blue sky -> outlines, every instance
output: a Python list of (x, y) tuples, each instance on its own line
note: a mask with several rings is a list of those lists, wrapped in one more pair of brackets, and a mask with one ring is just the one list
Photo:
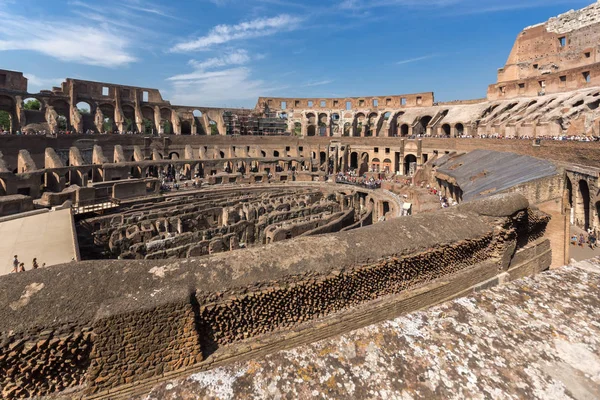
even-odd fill
[(487, 85), (496, 81), (496, 69), (504, 65), (517, 34), (526, 26), (542, 22), (554, 15), (590, 4), (592, 0), (225, 0), (0, 0), (0, 68), (22, 71), (30, 80), (30, 92), (48, 89), (69, 77), (160, 89), (164, 97), (174, 104), (208, 106), (254, 107), (258, 96), (299, 97), (332, 97), (386, 95), (433, 91), (438, 101), (485, 97)]

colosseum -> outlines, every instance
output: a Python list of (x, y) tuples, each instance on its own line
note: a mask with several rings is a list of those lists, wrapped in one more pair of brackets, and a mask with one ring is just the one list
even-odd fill
[[(22, 72), (0, 70), (0, 108), (9, 122), (0, 138), (0, 248), (0, 389), (2, 398), (150, 399), (349, 398), (496, 398), (583, 399), (600, 398), (600, 252), (596, 249), (600, 217), (600, 1), (520, 31), (506, 63), (483, 99), (437, 102), (432, 92), (345, 98), (301, 98), (259, 97), (253, 110), (173, 105), (154, 89), (67, 78), (60, 87), (31, 94)], [(21, 260), (36, 259), (37, 264), (22, 272), (14, 254)], [(40, 108), (24, 107), (32, 99)]]

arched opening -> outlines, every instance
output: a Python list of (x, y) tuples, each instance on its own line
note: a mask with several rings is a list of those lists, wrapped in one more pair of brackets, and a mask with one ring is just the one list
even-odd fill
[(294, 125), (294, 130), (293, 134), (296, 136), (301, 136), (302, 131), (302, 127), (300, 122), (295, 122)]
[(591, 203), (589, 187), (586, 180), (579, 180), (579, 193), (576, 210), (576, 218), (579, 226), (586, 230), (590, 228), (590, 203)]
[(82, 101), (81, 101), (76, 104), (76, 107), (79, 112), (82, 116), (84, 115), (88, 115), (92, 114), (92, 108), (90, 104), (86, 102)]
[(171, 152), (170, 154), (169, 152), (169, 159), (174, 160), (179, 160), (180, 156), (179, 158), (179, 153), (175, 152)]
[(369, 154), (365, 152), (361, 154), (361, 159), (359, 168), (358, 175), (362, 175), (369, 170)]
[(449, 124), (445, 124), (443, 125), (442, 126), (442, 132), (444, 136), (449, 137), (450, 137), (451, 133), (451, 126)]
[(419, 135), (426, 135), (427, 133), (427, 128), (433, 117), (429, 116), (424, 116), (420, 118), (418, 123), (417, 124), (413, 129), (413, 133), (418, 136)]
[(203, 120), (203, 113), (199, 110), (194, 110), (193, 112), (194, 124), (196, 127), (196, 131), (198, 135), (207, 135), (207, 132), (206, 132), (202, 122)]
[(353, 136), (358, 137), (362, 136), (364, 131), (363, 131), (366, 127), (366, 118), (365, 114), (361, 113), (358, 113), (355, 118), (355, 127)]
[(172, 114), (172, 110), (167, 108), (161, 108), (160, 111), (161, 123), (160, 121), (159, 133), (162, 134), (168, 135), (173, 133), (171, 121)]
[(317, 132), (316, 128), (317, 122), (318, 124), (317, 118), (315, 114), (310, 113), (306, 115), (307, 123), (307, 136), (316, 136), (316, 132)]
[(181, 134), (184, 135), (191, 135), (192, 131), (192, 129), (190, 121), (181, 121)]
[(2, 110), (0, 110), (0, 132), (8, 132), (8, 133), (12, 132), (12, 118), (9, 112)]
[(402, 124), (400, 129), (400, 133), (401, 137), (405, 137), (409, 135), (409, 125), (407, 124)]
[(405, 171), (404, 170), (405, 175), (409, 176), (413, 176), (416, 171), (417, 165), (417, 159), (415, 155), (409, 154), (405, 157), (404, 167)]
[(319, 119), (318, 123), (319, 131), (318, 129), (319, 136), (327, 136), (327, 129), (328, 117), (326, 114), (320, 113), (318, 119)]
[(124, 105), (122, 106), (122, 110), (125, 120), (124, 118), (123, 130), (126, 132), (137, 132), (137, 127), (135, 121), (135, 110), (133, 106), (129, 105)]
[(150, 107), (142, 107), (141, 109), (143, 120), (143, 126), (144, 134), (148, 134), (150, 135), (155, 133), (156, 132), (155, 121), (154, 109)]
[(113, 104), (103, 104), (99, 106), (99, 107), (104, 117), (102, 125), (102, 131), (106, 133), (112, 133), (115, 131), (114, 116), (115, 112)]
[(0, 129), (12, 133), (13, 131), (14, 102), (12, 98), (7, 96), (0, 96)]
[(53, 101), (52, 105), (55, 111), (58, 115), (57, 122), (57, 130), (63, 132), (69, 129), (70, 123), (70, 117), (69, 119), (70, 111), (70, 106), (66, 101), (62, 100), (58, 100), (54, 102)]
[(82, 133), (89, 132), (96, 132), (97, 128), (94, 122), (94, 110), (90, 104), (84, 101), (80, 101), (75, 105), (77, 110), (81, 116), (81, 125)]
[(41, 111), (43, 107), (42, 102), (36, 98), (31, 97), (33, 98), (28, 98), (23, 101), (23, 108), (24, 110), (35, 111)]
[(343, 136), (347, 137), (350, 136), (351, 132), (351, 129), (352, 125), (348, 122), (344, 124), (343, 135)]
[(380, 172), (381, 168), (380, 161), (378, 158), (374, 158), (371, 163), (371, 167), (370, 171), (373, 172)]
[(462, 136), (464, 133), (464, 125), (462, 123), (458, 123), (455, 125), (456, 135), (457, 136)]
[(216, 122), (212, 120), (209, 120), (209, 126), (210, 134), (213, 135), (219, 135), (219, 132), (218, 127)]
[(373, 136), (377, 136), (377, 128), (378, 124), (377, 120), (378, 114), (376, 113), (371, 113), (368, 118), (367, 120), (367, 124), (365, 127), (365, 136), (371, 137)]
[(352, 152), (350, 158), (350, 168), (353, 169), (357, 169), (358, 167), (358, 153), (356, 152)]
[(384, 159), (383, 164), (381, 167), (381, 171), (387, 174), (388, 174), (391, 172), (392, 168), (392, 163), (391, 159), (387, 158), (388, 159)]

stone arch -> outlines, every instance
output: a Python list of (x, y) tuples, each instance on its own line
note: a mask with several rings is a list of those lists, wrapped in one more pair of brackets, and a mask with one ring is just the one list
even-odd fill
[(420, 117), (416, 125), (415, 125), (413, 129), (413, 133), (416, 135), (426, 135), (427, 133), (427, 128), (432, 119), (432, 117), (428, 115), (427, 115)]
[(135, 109), (132, 105), (128, 104), (122, 105), (122, 110), (124, 118), (124, 123), (123, 128), (125, 132), (134, 131), (132, 132), (137, 132)]
[(104, 118), (102, 126), (102, 130), (106, 132), (110, 133), (114, 132), (116, 128), (114, 118), (115, 112), (115, 108), (113, 104), (109, 103), (104, 103), (97, 106), (102, 112)]
[(302, 124), (299, 122), (295, 122), (294, 125), (294, 130), (293, 134), (296, 136), (301, 136), (302, 132)]
[(384, 158), (383, 164), (381, 167), (381, 171), (387, 174), (388, 174), (392, 171), (393, 165), (391, 159), (387, 158), (385, 160)]
[(217, 123), (213, 120), (209, 118), (208, 124), (209, 126), (209, 132), (206, 134), (215, 135), (219, 135), (219, 132)]
[(371, 162), (371, 171), (374, 172), (380, 172), (381, 168), (381, 163), (379, 158), (373, 158)]
[(207, 133), (203, 124), (203, 115), (202, 111), (196, 109), (192, 111), (193, 116), (193, 120), (196, 127), (196, 134), (201, 135), (205, 135), (209, 134)]
[(402, 124), (400, 127), (400, 135), (401, 137), (405, 137), (409, 135), (409, 130), (410, 132), (409, 125), (407, 124)]
[(372, 112), (368, 114), (367, 122), (365, 132), (365, 136), (370, 136), (368, 137), (376, 136), (377, 134), (378, 117), (378, 113), (376, 112)]
[(143, 121), (143, 129), (145, 134), (152, 134), (156, 132), (155, 119), (155, 112), (153, 107), (147, 106), (141, 106), (141, 110)]
[(192, 131), (192, 125), (190, 121), (186, 120), (182, 120), (181, 123), (181, 134), (184, 135), (191, 135)]
[(350, 168), (353, 169), (358, 169), (359, 165), (358, 160), (358, 153), (356, 152), (352, 152), (350, 156)]
[(417, 158), (415, 155), (411, 154), (407, 154), (405, 157), (404, 162), (404, 171), (405, 175), (410, 176), (415, 172), (416, 168)]
[(321, 136), (327, 136), (328, 124), (328, 115), (325, 113), (320, 113), (318, 116), (318, 135)]
[(578, 192), (575, 215), (577, 221), (577, 225), (587, 230), (591, 225), (591, 200), (589, 187), (588, 183), (585, 179), (581, 179), (578, 184)]
[(82, 100), (75, 104), (77, 109), (82, 115), (86, 114), (90, 114), (93, 115), (95, 110), (93, 106), (90, 102)]
[(361, 155), (360, 163), (359, 167), (358, 174), (361, 175), (368, 171), (369, 167), (369, 155), (367, 152), (363, 152)]
[(451, 126), (448, 124), (443, 124), (442, 127), (442, 134), (445, 136), (450, 137), (451, 135)]
[(457, 123), (455, 126), (456, 137), (457, 136), (461, 136), (464, 134), (465, 130), (464, 125), (461, 123)]
[(2, 124), (1, 128), (7, 131), (12, 132), (14, 131), (16, 126), (15, 121), (15, 102), (13, 98), (8, 96), (0, 95), (0, 113), (3, 118), (0, 120)]
[(172, 134), (173, 132), (173, 128), (171, 120), (172, 119), (173, 111), (172, 109), (165, 107), (164, 107), (160, 109), (160, 122), (159, 133), (162, 134)]
[(344, 125), (343, 132), (343, 136), (349, 136), (351, 135), (352, 125), (351, 123), (347, 122)]
[(36, 108), (34, 108), (30, 106), (32, 108), (27, 108), (27, 110), (32, 111), (42, 111), (44, 108), (44, 102), (36, 97), (32, 96), (29, 96), (23, 100), (23, 107), (25, 110), (27, 106), (33, 102), (37, 101), (40, 105)]
[(69, 129), (71, 125), (70, 120), (70, 106), (68, 102), (59, 98), (51, 103), (55, 111), (58, 115), (58, 119), (57, 123), (58, 123), (57, 129), (60, 131), (65, 131)]
[(353, 136), (357, 137), (362, 136), (366, 133), (364, 131), (366, 127), (366, 116), (364, 113), (360, 112), (358, 113), (357, 113), (354, 119), (354, 123)]
[(316, 136), (316, 127), (313, 125), (309, 125), (307, 128), (307, 136)]

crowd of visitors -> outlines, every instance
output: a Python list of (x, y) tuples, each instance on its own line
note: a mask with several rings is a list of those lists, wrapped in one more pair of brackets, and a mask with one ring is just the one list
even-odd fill
[[(70, 130), (61, 130), (57, 132), (50, 132), (45, 130), (35, 131), (31, 130), (23, 131), (17, 130), (13, 135), (34, 136), (48, 136), (69, 135), (92, 135), (97, 134), (106, 135), (110, 134), (121, 135), (132, 135), (143, 134), (139, 132), (129, 131), (125, 131), (121, 132), (116, 130), (112, 132), (105, 131), (96, 133), (96, 132), (91, 130), (87, 130), (84, 132), (77, 132)], [(11, 132), (0, 127), (0, 135), (10, 135)]]
[[(26, 272), (25, 263), (19, 261), (18, 256), (19, 255), (14, 255), (13, 262), (13, 268), (11, 272), (13, 273), (22, 272)], [(32, 269), (38, 269), (39, 265), (37, 261), (37, 258), (33, 258), (32, 263)], [(43, 266), (41, 267), (45, 267), (45, 263), (41, 265)]]
[(370, 189), (377, 189), (381, 188), (381, 183), (384, 182), (380, 179), (376, 179), (372, 177), (368, 178), (366, 175), (358, 176), (355, 171), (351, 171), (347, 173), (341, 172), (337, 174), (336, 179), (336, 183), (343, 184), (348, 184), (356, 186), (364, 187)]
[[(542, 140), (565, 141), (592, 142), (600, 141), (600, 136), (572, 135), (551, 135), (535, 136), (535, 137), (527, 135), (519, 136), (510, 136), (502, 135), (498, 133), (493, 134), (471, 135), (460, 135), (455, 137), (458, 139), (492, 139), (515, 140), (530, 140), (537, 139)], [(452, 136), (443, 134), (439, 135), (420, 134), (418, 135), (412, 135), (405, 137), (409, 139), (432, 138), (448, 139)]]
[(598, 246), (598, 237), (596, 232), (591, 229), (588, 229), (587, 234), (581, 233), (579, 235), (573, 234), (570, 239), (571, 245), (576, 246), (583, 247), (587, 245), (592, 249), (596, 249)]

